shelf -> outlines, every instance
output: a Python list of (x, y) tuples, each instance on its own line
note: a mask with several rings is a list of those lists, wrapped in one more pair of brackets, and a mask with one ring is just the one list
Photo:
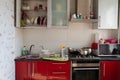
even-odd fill
[(47, 6), (48, 0), (21, 0), (21, 4), (19, 9), (20, 11), (18, 12), (21, 12), (19, 20), (21, 22), (19, 23), (21, 28), (34, 28), (47, 27), (47, 13), (48, 15), (47, 10), (48, 4)]
[(98, 19), (71, 19), (70, 22), (90, 22), (94, 23), (98, 22)]
[(41, 11), (44, 12), (42, 11), (47, 12), (47, 10), (40, 9), (37, 11), (33, 9), (27, 9), (29, 10), (25, 9), (27, 10), (23, 9), (21, 10), (24, 11), (28, 11), (39, 12)]
[(45, 1), (46, 3), (46, 0), (23, 0), (26, 1)]
[(47, 28), (47, 26), (26, 26), (24, 27), (20, 27), (23, 29), (32, 29), (43, 28)]
[(25, 25), (24, 27), (21, 26), (21, 28), (37, 28), (43, 27), (47, 27), (47, 25), (44, 25), (32, 24), (27, 25), (29, 24)]

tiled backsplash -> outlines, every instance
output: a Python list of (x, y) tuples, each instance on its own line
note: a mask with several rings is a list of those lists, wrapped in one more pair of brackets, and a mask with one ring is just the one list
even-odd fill
[(93, 29), (92, 26), (93, 26), (92, 23), (69, 23), (69, 27), (66, 29), (48, 29), (44, 28), (30, 29), (24, 29), (23, 32), (24, 45), (27, 45), (28, 49), (32, 43), (33, 44), (35, 45), (35, 46), (33, 50), (33, 53), (39, 53), (40, 51), (40, 45), (42, 45), (46, 48), (45, 49), (55, 50), (56, 51), (60, 51), (60, 50), (59, 46), (64, 44), (65, 45), (69, 47), (78, 48), (87, 47), (91, 46), (91, 43), (95, 40), (94, 35), (95, 33), (99, 33), (101, 39), (102, 38), (106, 39), (111, 38), (117, 38), (117, 30), (101, 30)]

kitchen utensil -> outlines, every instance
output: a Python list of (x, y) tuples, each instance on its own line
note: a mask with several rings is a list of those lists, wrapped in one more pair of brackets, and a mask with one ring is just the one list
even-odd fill
[(91, 47), (84, 47), (80, 50), (80, 54), (84, 56), (87, 55), (91, 54), (92, 50)]

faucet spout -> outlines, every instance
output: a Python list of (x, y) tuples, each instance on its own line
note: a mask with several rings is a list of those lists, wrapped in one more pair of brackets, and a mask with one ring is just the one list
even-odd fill
[(30, 47), (29, 52), (30, 55), (31, 53), (32, 47), (34, 46), (33, 43)]
[(40, 45), (41, 49), (44, 50), (44, 49), (43, 45)]

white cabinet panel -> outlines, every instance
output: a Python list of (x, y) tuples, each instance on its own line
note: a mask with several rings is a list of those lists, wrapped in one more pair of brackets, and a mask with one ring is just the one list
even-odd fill
[(51, 28), (67, 28), (68, 26), (69, 12), (69, 0), (48, 0), (49, 2), (48, 18), (48, 27)]
[(101, 29), (117, 29), (118, 27), (118, 0), (99, 0), (98, 3), (98, 19), (99, 17), (98, 28)]
[(15, 21), (16, 19), (15, 23), (16, 21), (15, 25), (16, 24), (15, 26), (20, 28), (20, 23), (21, 17), (20, 13), (21, 15), (21, 0), (16, 0), (15, 3), (16, 1), (15, 6), (16, 7), (15, 10), (16, 8), (15, 13)]
[(31, 27), (47, 27), (47, 7), (48, 9), (47, 4), (47, 0), (16, 0), (15, 3), (16, 1), (15, 7), (16, 7), (15, 11), (16, 21), (15, 20), (16, 24), (16, 27), (26, 28)]

